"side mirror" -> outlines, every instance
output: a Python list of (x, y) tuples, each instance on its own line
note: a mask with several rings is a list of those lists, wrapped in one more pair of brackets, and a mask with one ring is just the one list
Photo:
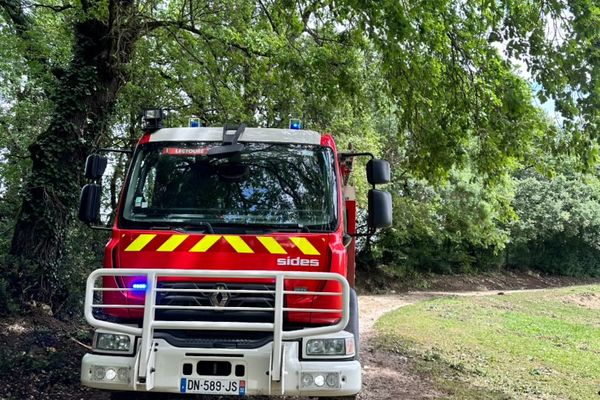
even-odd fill
[(388, 192), (375, 189), (371, 189), (368, 193), (368, 226), (372, 229), (378, 229), (388, 227), (392, 225), (392, 201), (391, 194)]
[(80, 199), (80, 203), (78, 216), (81, 221), (87, 224), (91, 224), (96, 222), (99, 220), (100, 208), (100, 202), (102, 189), (100, 185), (91, 183), (84, 186), (81, 192)]
[(385, 160), (375, 159), (371, 159), (366, 166), (367, 178), (368, 182), (372, 185), (389, 183), (391, 174), (390, 171), (390, 166), (389, 162)]
[(107, 166), (107, 158), (103, 156), (96, 154), (92, 154), (87, 157), (85, 167), (85, 177), (88, 179), (95, 180), (101, 178)]

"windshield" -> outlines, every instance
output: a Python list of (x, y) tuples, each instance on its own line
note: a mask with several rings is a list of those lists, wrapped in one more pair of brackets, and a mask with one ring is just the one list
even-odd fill
[(337, 197), (333, 150), (322, 146), (308, 145), (252, 143), (245, 145), (243, 151), (226, 158), (207, 157), (208, 149), (221, 144), (215, 143), (166, 142), (142, 145), (135, 158), (122, 213), (123, 227), (174, 227), (187, 225), (206, 226), (216, 229), (221, 226), (237, 226), (242, 228), (254, 225), (266, 228), (290, 228), (319, 231), (333, 231), (337, 225)]

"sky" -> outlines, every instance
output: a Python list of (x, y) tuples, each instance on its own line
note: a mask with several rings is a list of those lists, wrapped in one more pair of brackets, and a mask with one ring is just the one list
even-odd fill
[(515, 73), (527, 81), (532, 89), (534, 96), (533, 104), (541, 108), (548, 116), (551, 119), (555, 121), (560, 126), (562, 125), (563, 119), (559, 112), (556, 109), (555, 100), (550, 99), (543, 103), (538, 99), (537, 94), (542, 88), (543, 86), (534, 80), (531, 73), (528, 69), (526, 64), (521, 60), (512, 57), (508, 57), (506, 53), (506, 44), (501, 42), (493, 42), (492, 46), (496, 48), (500, 55), (506, 60), (510, 62), (514, 69)]

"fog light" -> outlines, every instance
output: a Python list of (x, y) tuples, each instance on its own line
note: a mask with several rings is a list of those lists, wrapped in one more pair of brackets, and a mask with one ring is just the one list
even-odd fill
[(303, 373), (302, 376), (301, 380), (302, 382), (302, 386), (305, 387), (311, 386), (313, 383), (313, 379), (312, 375), (307, 373)]
[(117, 371), (118, 380), (122, 381), (123, 382), (129, 382), (129, 372), (128, 368), (119, 368)]
[(338, 387), (339, 383), (339, 375), (336, 373), (331, 373), (327, 375), (326, 380), (327, 386), (332, 387), (330, 388)]
[(318, 387), (322, 387), (325, 383), (325, 379), (323, 375), (319, 374), (314, 379), (314, 384)]
[(93, 368), (93, 375), (96, 380), (101, 380), (103, 379), (105, 375), (105, 371), (104, 367), (98, 366), (97, 366)]
[(109, 367), (106, 371), (104, 376), (106, 380), (113, 380), (117, 377), (117, 373), (114, 369), (110, 368)]

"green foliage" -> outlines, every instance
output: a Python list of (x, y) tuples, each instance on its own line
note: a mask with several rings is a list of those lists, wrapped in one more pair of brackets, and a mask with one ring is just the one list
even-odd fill
[[(510, 63), (498, 52), (497, 47), (488, 37), (488, 32), (503, 29), (505, 12), (522, 16), (517, 5), (507, 11), (500, 2), (477, 3), (469, 2), (437, 1), (399, 2), (390, 0), (375, 2), (349, 2), (349, 8), (342, 12), (345, 17), (363, 27), (382, 57), (382, 70), (389, 84), (389, 95), (397, 105), (397, 140), (406, 153), (400, 161), (403, 167), (418, 177), (425, 177), (431, 180), (445, 179), (453, 168), (467, 166), (488, 179), (493, 180), (524, 159), (533, 143), (546, 133), (533, 104), (529, 85), (516, 76)], [(521, 23), (526, 24), (532, 16), (528, 15)]]
[(507, 179), (503, 186), (488, 187), (470, 173), (454, 171), (445, 185), (435, 187), (413, 179), (395, 183), (394, 228), (383, 232), (374, 245), (361, 253), (363, 268), (377, 266), (386, 273), (400, 277), (410, 276), (414, 272), (427, 272), (446, 273), (469, 272), (498, 268), (532, 269), (551, 274), (575, 276), (600, 276), (600, 182), (596, 176), (574, 172), (560, 173), (551, 178), (529, 171)]
[(512, 216), (510, 205), (510, 191), (502, 188), (486, 189), (481, 180), (468, 171), (453, 171), (447, 183), (442, 186), (434, 187), (422, 181), (408, 178), (395, 184), (394, 219), (394, 228), (383, 232), (377, 246), (380, 262), (390, 265), (396, 265), (399, 270), (444, 273), (466, 272), (498, 267), (498, 256), (508, 240), (508, 232), (502, 228), (502, 222), (509, 220)]
[(514, 206), (519, 218), (511, 224), (511, 243), (508, 250), (507, 263), (511, 266), (537, 269), (548, 273), (581, 276), (600, 276), (600, 182), (596, 176), (584, 175), (570, 173), (558, 175), (551, 180), (535, 174), (526, 174), (517, 180)]

